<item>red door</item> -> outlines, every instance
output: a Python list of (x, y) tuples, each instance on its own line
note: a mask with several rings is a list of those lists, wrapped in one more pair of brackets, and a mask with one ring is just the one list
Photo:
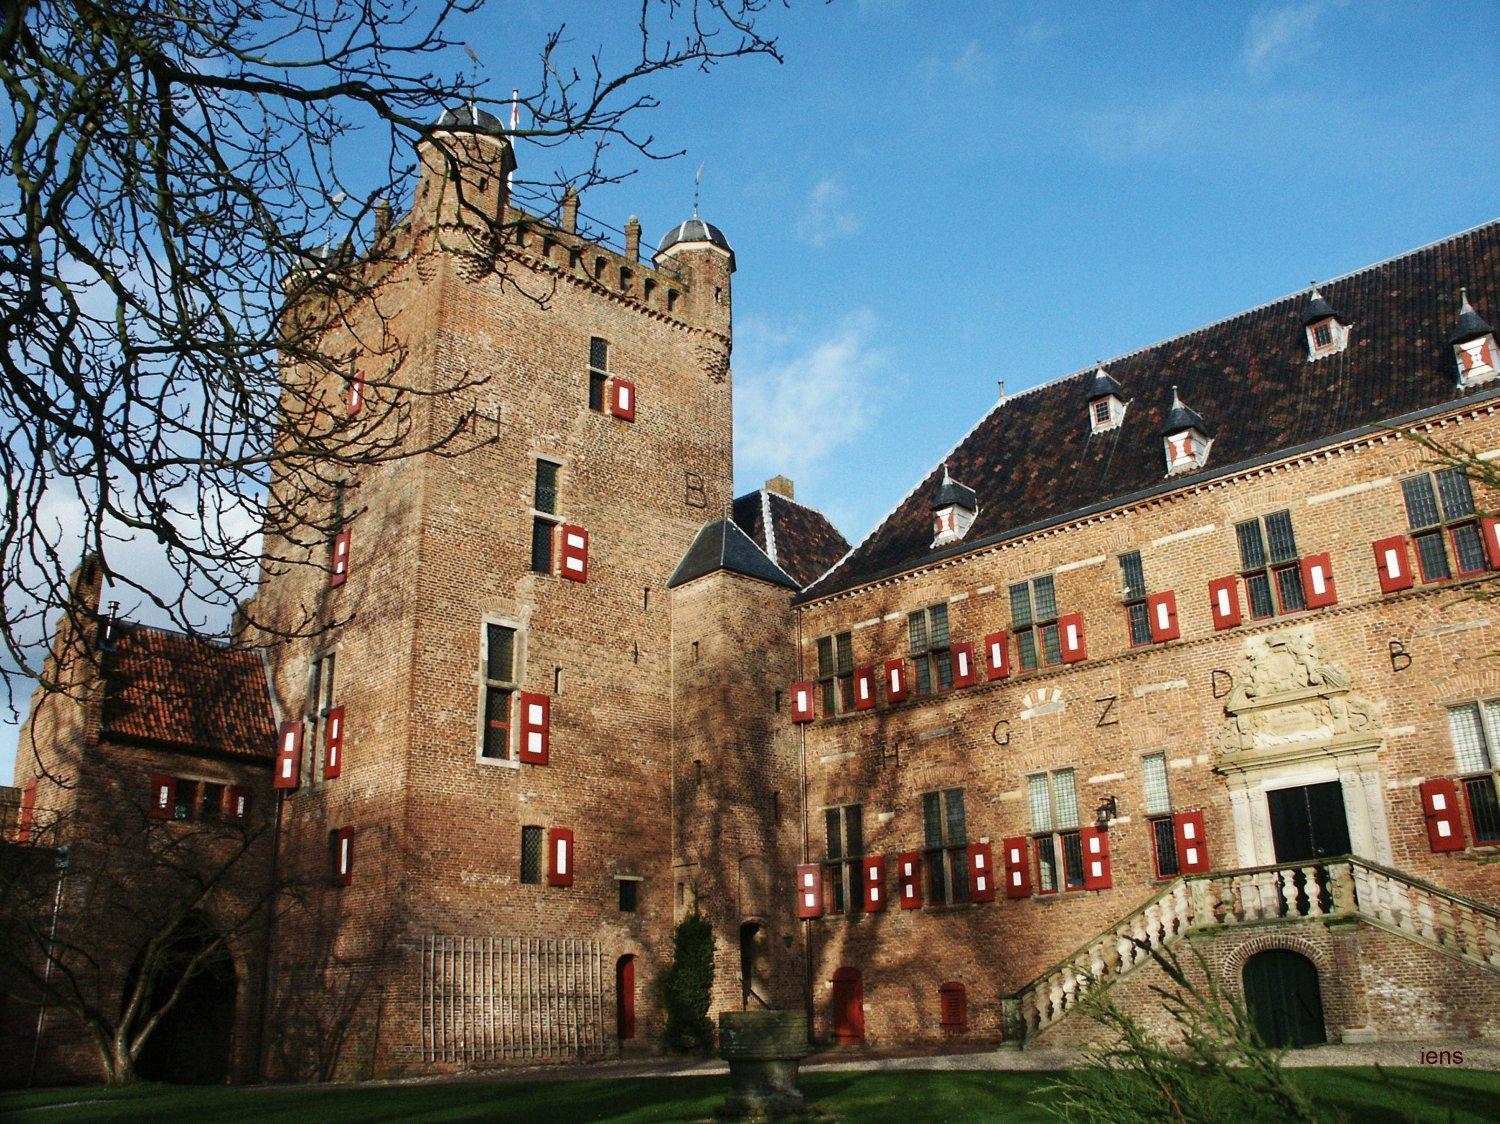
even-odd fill
[(864, 1031), (861, 975), (857, 969), (845, 967), (836, 970), (833, 979), (833, 1013), (835, 1045), (859, 1045), (864, 1043)]
[(620, 958), (617, 963), (616, 976), (617, 998), (617, 1036), (620, 1041), (631, 1039), (635, 1036), (634, 956), (627, 955)]

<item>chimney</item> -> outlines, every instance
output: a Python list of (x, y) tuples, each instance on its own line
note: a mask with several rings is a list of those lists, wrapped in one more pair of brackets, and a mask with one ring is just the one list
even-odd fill
[(766, 481), (764, 486), (766, 490), (783, 496), (789, 499), (794, 499), (794, 484), (791, 479), (783, 475), (778, 475)]
[(641, 230), (641, 226), (636, 215), (632, 215), (625, 226), (625, 255), (629, 261), (635, 262), (639, 260), (639, 250)]
[(388, 200), (382, 197), (373, 204), (374, 224), (374, 239), (377, 243), (387, 234), (392, 224), (393, 216), (393, 209)]
[(576, 233), (579, 207), (579, 194), (570, 186), (565, 192), (561, 206), (561, 226), (564, 231), (570, 233)]

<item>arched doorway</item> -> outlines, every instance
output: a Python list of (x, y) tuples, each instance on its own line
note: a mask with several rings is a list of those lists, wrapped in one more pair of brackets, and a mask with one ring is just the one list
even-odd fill
[(1253, 955), (1246, 961), (1243, 971), (1244, 994), (1247, 1011), (1258, 1036), (1267, 1045), (1297, 1047), (1325, 1043), (1327, 1039), (1317, 968), (1307, 957), (1285, 949), (1270, 949)]
[[(222, 1084), (228, 1080), (236, 1005), (236, 974), (232, 958), (225, 944), (221, 944), (198, 964), (173, 1006), (167, 1011), (144, 1047), (136, 1066), (141, 1079), (186, 1084)], [(189, 916), (179, 925), (160, 964), (152, 987), (151, 1010), (158, 1010), (180, 982), (190, 963), (219, 936), (210, 923), (199, 915)], [(131, 975), (133, 981), (140, 971), (139, 963)]]
[(753, 1006), (765, 1009), (771, 1008), (769, 980), (767, 972), (767, 937), (764, 927), (756, 922), (745, 922), (740, 928), (740, 961), (742, 985), (742, 1005), (747, 1010)]
[(635, 1003), (635, 955), (625, 955), (618, 959), (616, 967), (617, 1037), (622, 1042), (635, 1038), (636, 1030)]
[(864, 1043), (864, 1028), (861, 975), (858, 969), (850, 967), (841, 967), (834, 972), (832, 994), (834, 1034), (835, 1045), (859, 1045)]

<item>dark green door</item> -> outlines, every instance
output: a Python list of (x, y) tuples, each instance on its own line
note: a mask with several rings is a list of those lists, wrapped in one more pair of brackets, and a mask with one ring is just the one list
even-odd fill
[(1267, 796), (1276, 862), (1286, 864), (1349, 854), (1351, 847), (1340, 782), (1333, 782), (1269, 791)]
[(1317, 971), (1312, 962), (1297, 953), (1281, 949), (1272, 949), (1254, 955), (1246, 962), (1243, 972), (1244, 995), (1249, 1016), (1258, 1036), (1266, 1045), (1300, 1047), (1327, 1042)]

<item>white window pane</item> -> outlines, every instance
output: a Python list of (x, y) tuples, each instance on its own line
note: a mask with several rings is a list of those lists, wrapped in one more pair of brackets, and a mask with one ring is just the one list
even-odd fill
[(1500, 745), (1500, 700), (1489, 700), (1483, 704), (1483, 715), (1487, 747), (1486, 760), (1486, 768), (1493, 768), (1493, 764), (1496, 754), (1496, 747)]
[(1162, 814), (1170, 811), (1171, 805), (1168, 787), (1165, 754), (1152, 754), (1143, 758), (1144, 788), (1147, 814)]
[(1044, 831), (1052, 829), (1052, 809), (1047, 775), (1033, 775), (1028, 778), (1032, 831)]
[(1064, 770), (1053, 774), (1053, 789), (1058, 829), (1066, 829), (1076, 827), (1078, 823), (1078, 810), (1075, 781), (1073, 770)]
[(1468, 704), (1463, 706), (1450, 708), (1448, 712), (1451, 733), (1459, 770), (1462, 774), (1487, 771), (1490, 767), (1489, 760), (1480, 723), (1478, 704)]

